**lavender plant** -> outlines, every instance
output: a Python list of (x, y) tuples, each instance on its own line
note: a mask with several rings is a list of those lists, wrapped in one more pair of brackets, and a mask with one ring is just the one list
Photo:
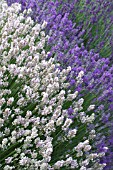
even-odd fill
[[(23, 170), (44, 170), (65, 169), (93, 170), (95, 169), (100, 170), (104, 168), (105, 164), (100, 162), (100, 158), (104, 156), (105, 152), (96, 152), (95, 138), (97, 134), (94, 128), (89, 130), (89, 126), (91, 126), (95, 118), (94, 105), (90, 105), (86, 108), (84, 108), (84, 99), (79, 97), (78, 91), (69, 90), (69, 81), (68, 83), (67, 78), (72, 72), (71, 66), (61, 70), (59, 68), (60, 64), (53, 58), (47, 59), (48, 53), (46, 50), (46, 43), (49, 37), (45, 33), (45, 28), (47, 24), (45, 21), (41, 24), (36, 23), (28, 16), (31, 10), (26, 10), (21, 13), (19, 13), (21, 9), (21, 5), (16, 3), (9, 8), (4, 0), (2, 0), (0, 3), (0, 53), (1, 56), (0, 61), (0, 123), (0, 168), (4, 170), (14, 170), (12, 169)], [(81, 70), (75, 78), (76, 83), (75, 84), (77, 88), (83, 81), (84, 72)], [(69, 111), (73, 109), (73, 118), (69, 116)], [(105, 151), (108, 148), (102, 147)]]

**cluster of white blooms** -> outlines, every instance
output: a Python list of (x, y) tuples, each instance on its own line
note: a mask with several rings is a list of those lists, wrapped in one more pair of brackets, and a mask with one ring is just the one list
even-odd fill
[[(90, 152), (92, 148), (90, 142), (94, 140), (94, 130), (92, 133), (86, 132), (87, 124), (92, 122), (94, 119), (94, 115), (88, 116), (84, 113), (82, 120), (83, 101), (84, 102), (83, 98), (79, 99), (75, 99), (78, 93), (77, 91), (73, 94), (65, 88), (69, 86), (69, 84), (66, 80), (66, 76), (70, 73), (71, 69), (70, 67), (61, 71), (58, 69), (58, 65), (54, 64), (54, 58), (46, 59), (48, 54), (45, 49), (46, 42), (48, 38), (45, 34), (44, 29), (47, 23), (45, 22), (41, 25), (33, 22), (31, 18), (26, 16), (30, 11), (30, 10), (19, 13), (21, 6), (16, 3), (10, 7), (2, 0), (0, 4), (0, 169), (9, 170), (51, 170), (59, 169), (63, 167), (65, 168), (72, 169), (78, 168), (81, 170), (92, 170), (87, 166), (91, 163), (92, 169), (96, 168), (97, 170), (101, 170), (105, 165), (99, 163), (99, 158), (103, 156), (104, 153), (98, 154), (93, 151), (92, 155)], [(74, 112), (73, 113), (74, 119), (71, 119), (68, 114), (68, 108), (64, 107), (66, 102), (67, 103), (71, 101)], [(77, 79), (81, 84), (83, 72), (80, 72)], [(90, 106), (88, 110), (93, 109)], [(78, 116), (75, 114), (79, 112)]]

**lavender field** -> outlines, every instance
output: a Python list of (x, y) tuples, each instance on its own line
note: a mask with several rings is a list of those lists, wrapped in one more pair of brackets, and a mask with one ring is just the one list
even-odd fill
[(113, 170), (113, 1), (111, 0), (1, 0), (0, 3), (0, 170), (90, 170)]

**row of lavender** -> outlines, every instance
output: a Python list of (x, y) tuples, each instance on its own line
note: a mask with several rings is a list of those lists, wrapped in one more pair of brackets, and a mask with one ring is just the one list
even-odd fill
[(4, 1), (1, 1), (1, 27), (0, 38), (1, 46), (0, 50), (1, 56), (1, 80), (0, 84), (1, 88), (1, 117), (0, 122), (1, 132), (0, 136), (2, 153), (0, 153), (1, 169), (29, 169), (33, 170), (38, 169), (44, 170), (48, 169), (52, 170), (57, 169), (69, 169), (86, 170), (103, 169), (107, 163), (106, 169), (112, 169), (112, 164), (113, 154), (111, 145), (112, 145), (112, 119), (113, 104), (112, 103), (113, 92), (112, 87), (113, 80), (112, 78), (113, 70), (109, 58), (101, 58), (100, 55), (91, 50), (88, 52), (84, 46), (84, 42), (83, 35), (85, 35), (83, 28), (83, 24), (74, 24), (73, 17), (77, 15), (74, 12), (77, 2), (71, 2), (70, 6), (68, 1), (27, 1), (8, 1), (9, 5), (15, 2), (20, 2), (22, 5), (22, 10), (30, 8), (33, 10), (18, 14), (20, 10), (20, 6), (14, 5), (8, 8)]

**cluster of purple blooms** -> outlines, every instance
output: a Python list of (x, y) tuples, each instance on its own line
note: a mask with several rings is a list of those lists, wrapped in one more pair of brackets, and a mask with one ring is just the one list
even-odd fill
[(112, 41), (113, 35), (112, 28), (113, 30), (113, 10), (112, 12), (113, 6), (113, 2), (109, 0), (105, 1), (106, 0), (94, 0), (96, 1), (90, 0), (85, 0), (84, 2), (79, 0), (78, 0), (76, 6), (75, 4), (76, 9), (76, 13), (78, 11), (77, 17), (76, 18), (76, 22), (80, 24), (85, 31), (84, 39), (87, 49), (89, 49), (93, 48), (101, 54), (101, 56), (105, 57), (105, 55), (108, 57), (113, 56), (113, 45)]
[[(30, 8), (32, 9), (32, 13), (30, 15), (34, 20), (42, 24), (44, 20), (47, 22), (46, 32), (50, 37), (48, 41), (48, 52), (49, 50), (48, 58), (52, 57), (61, 64), (60, 70), (67, 67), (71, 65), (72, 73), (67, 78), (70, 84), (70, 89), (71, 87), (75, 91), (77, 90), (81, 92), (82, 97), (87, 95), (92, 96), (89, 102), (94, 103), (94, 101), (96, 106), (95, 111), (100, 114), (99, 119), (100, 120), (95, 122), (95, 126), (99, 133), (97, 137), (97, 146), (98, 150), (102, 150), (105, 145), (109, 147), (108, 151), (102, 161), (108, 165), (104, 168), (107, 170), (112, 170), (113, 166), (112, 159), (113, 161), (113, 147), (112, 149), (113, 141), (113, 129), (112, 131), (113, 119), (112, 115), (113, 109), (113, 67), (111, 64), (111, 57), (110, 59), (105, 56), (102, 58), (99, 54), (94, 52), (94, 49), (89, 50), (91, 46), (89, 44), (97, 44), (96, 48), (97, 48), (99, 52), (103, 49), (105, 44), (104, 39), (109, 38), (112, 33), (109, 33), (109, 29), (113, 20), (111, 16), (112, 11), (111, 10), (113, 6), (112, 2), (108, 1), (103, 1), (99, 0), (94, 3), (93, 1), (88, 1), (83, 5), (83, 9), (80, 10), (81, 4), (78, 0), (68, 2), (68, 0), (64, 1), (40, 0), (7, 0), (9, 6), (13, 3), (18, 2), (22, 4), (22, 10)], [(98, 34), (99, 28), (97, 28), (99, 18), (102, 18), (102, 15), (105, 22), (105, 33), (102, 37), (102, 41), (98, 43), (98, 39), (100, 39)], [(77, 89), (74, 89), (75, 82), (76, 84), (75, 78), (81, 70), (84, 71), (84, 85), (80, 85)], [(80, 18), (80, 23), (77, 19), (76, 15), (78, 15), (79, 11), (84, 14), (86, 19), (91, 13), (90, 22), (88, 18), (85, 20)], [(94, 37), (92, 34), (92, 30), (96, 24), (96, 34)], [(85, 45), (83, 37), (88, 33), (87, 39), (88, 39)], [(73, 112), (72, 108), (69, 109), (69, 115)], [(112, 48), (112, 42), (111, 37), (109, 41)], [(86, 28), (90, 23), (91, 27)], [(74, 22), (77, 21), (77, 24)], [(99, 124), (99, 122), (103, 122)], [(98, 114), (97, 117), (98, 120)]]

